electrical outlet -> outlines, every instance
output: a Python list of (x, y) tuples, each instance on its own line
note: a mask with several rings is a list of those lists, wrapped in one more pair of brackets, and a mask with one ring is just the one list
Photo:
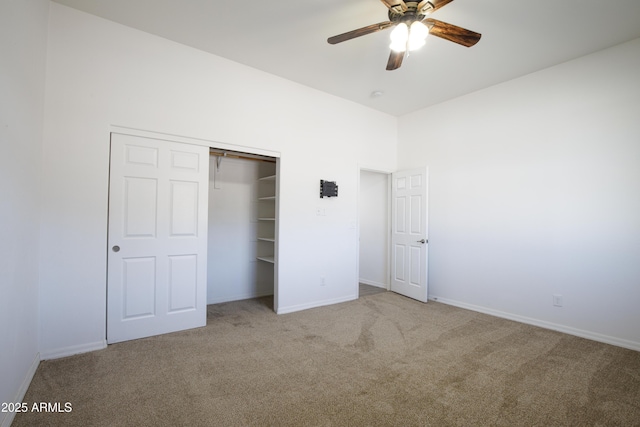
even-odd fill
[(560, 307), (564, 306), (563, 305), (563, 296), (559, 294), (554, 294), (553, 297), (553, 306)]

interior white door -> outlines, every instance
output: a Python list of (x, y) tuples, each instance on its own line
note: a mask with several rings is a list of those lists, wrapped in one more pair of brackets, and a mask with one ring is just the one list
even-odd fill
[(107, 302), (107, 342), (112, 343), (198, 327), (206, 325), (207, 228), (209, 151), (206, 147), (113, 133), (111, 139), (109, 210)]
[(428, 172), (427, 167), (413, 170), (401, 171), (392, 174), (392, 213), (391, 260), (391, 290), (406, 296), (427, 303), (428, 293), (427, 273), (428, 259)]

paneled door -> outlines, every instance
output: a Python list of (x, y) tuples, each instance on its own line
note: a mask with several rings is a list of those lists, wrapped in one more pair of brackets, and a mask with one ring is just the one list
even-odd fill
[(391, 260), (391, 290), (406, 296), (427, 303), (428, 291), (427, 274), (428, 262), (428, 172), (426, 168), (401, 171), (392, 174), (392, 213)]
[(203, 326), (206, 324), (206, 302), (208, 183), (209, 151), (206, 147), (113, 133), (111, 139), (109, 207), (107, 302), (107, 342), (113, 343)]

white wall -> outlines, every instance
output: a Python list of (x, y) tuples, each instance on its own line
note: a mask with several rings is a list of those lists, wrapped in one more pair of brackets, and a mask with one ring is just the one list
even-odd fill
[(360, 240), (359, 245), (359, 282), (370, 285), (387, 288), (389, 283), (388, 262), (389, 230), (389, 207), (388, 174), (362, 170), (360, 176), (359, 213)]
[[(117, 125), (235, 145), (274, 151), (281, 153), (280, 172), (279, 311), (283, 312), (355, 298), (357, 285), (356, 214), (358, 163), (385, 170), (393, 170), (396, 158), (397, 122), (395, 118), (232, 62), (53, 3), (51, 8), (47, 75), (44, 140), (42, 250), (45, 255), (41, 264), (42, 331), (41, 352), (45, 358), (104, 347), (105, 329), (105, 292), (108, 159), (110, 125)], [(318, 199), (319, 179), (338, 180), (341, 197), (329, 201)], [(318, 202), (327, 207), (327, 217), (315, 216)], [(320, 286), (320, 274), (326, 274), (326, 286)]]
[(223, 158), (217, 170), (216, 156), (211, 156), (210, 167), (209, 202), (208, 271), (207, 304), (245, 299), (268, 295), (273, 295), (273, 265), (257, 260), (258, 196), (258, 182), (261, 162), (230, 158)]
[[(11, 402), (20, 401), (39, 361), (38, 347), (38, 271), (41, 167), (47, 21), (48, 1), (3, 0), (0, 5), (0, 292), (0, 402)], [(0, 413), (0, 426), (8, 425), (15, 414)]]
[[(431, 298), (528, 321), (628, 347), (640, 349), (640, 111), (640, 38), (627, 43), (402, 117), (399, 121), (399, 169), (428, 165), (430, 169), (429, 282)], [(563, 308), (552, 306), (552, 294), (563, 295)]]

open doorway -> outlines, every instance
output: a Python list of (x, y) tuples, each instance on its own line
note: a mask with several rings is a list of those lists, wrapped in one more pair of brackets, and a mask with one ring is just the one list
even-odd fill
[(390, 175), (387, 173), (360, 169), (359, 199), (359, 296), (366, 295), (388, 290), (390, 277), (389, 255), (390, 193)]
[(209, 182), (209, 202), (207, 304), (212, 304), (260, 297), (273, 296), (276, 290), (275, 286), (276, 231), (277, 159), (272, 157), (211, 148), (210, 153)]

